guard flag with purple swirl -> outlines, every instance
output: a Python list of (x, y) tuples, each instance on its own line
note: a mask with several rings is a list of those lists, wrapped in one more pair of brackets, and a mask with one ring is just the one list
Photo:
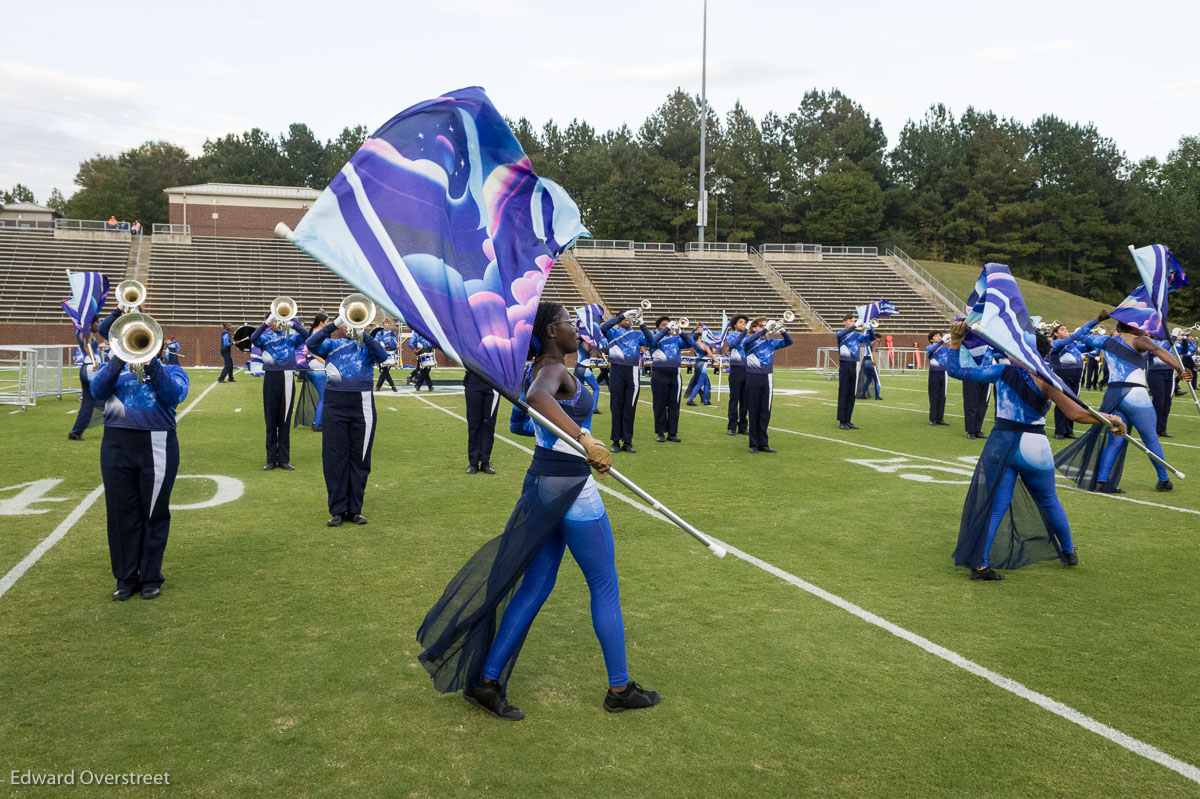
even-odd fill
[(1109, 314), (1111, 318), (1142, 330), (1160, 340), (1166, 338), (1167, 298), (1168, 294), (1190, 284), (1184, 270), (1170, 249), (1164, 245), (1157, 244), (1132, 250), (1132, 255), (1143, 283)]
[(67, 275), (73, 297), (62, 302), (61, 306), (71, 320), (80, 336), (86, 337), (93, 321), (105, 304), (110, 286), (108, 278), (99, 272), (79, 272), (73, 273), (68, 270)]
[(603, 320), (603, 307), (598, 304), (589, 304), (575, 309), (576, 319), (576, 329), (578, 334), (588, 346), (599, 351), (607, 348), (606, 338), (601, 330), (601, 324)]
[(877, 302), (871, 303), (861, 306), (856, 306), (856, 313), (860, 323), (866, 323), (878, 318), (890, 317), (898, 314), (898, 310), (895, 305), (886, 300), (882, 299)]
[(587, 233), (575, 203), (559, 185), (536, 175), (511, 129), (480, 87), (469, 87), (417, 104), (397, 114), (371, 136), (332, 181), (290, 236), (292, 242), (388, 311), (434, 342), (448, 355), (516, 397), (519, 392), (534, 318), (548, 274), (559, 255)]
[(989, 262), (984, 268), (969, 301), (971, 305), (965, 320), (969, 329), (994, 348), (1039, 378), (1074, 398), (1076, 396), (1049, 367), (1037, 350), (1036, 329), (1030, 317), (1017, 283), (1008, 266)]

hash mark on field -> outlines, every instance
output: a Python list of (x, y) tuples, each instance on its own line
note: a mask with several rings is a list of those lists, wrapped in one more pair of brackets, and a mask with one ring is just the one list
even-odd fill
[(234, 413), (238, 413), (242, 412), (242, 408), (239, 407), (234, 409)]
[[(1155, 747), (1094, 719), (1066, 705), (972, 661), (917, 634), (900, 627), (865, 609), (710, 535), (711, 540), (738, 558), (811, 594), (949, 663), (984, 679), (1001, 688), (1122, 747), (1133, 753), (1160, 764), (1194, 782), (1200, 783), (1200, 769), (1165, 753)], [(604, 486), (598, 487), (620, 498), (642, 511), (668, 523), (672, 523), (661, 514)], [(466, 423), (465, 417), (422, 398), (429, 405)], [(497, 438), (530, 454), (533, 450), (501, 436)], [(813, 435), (812, 437), (843, 443), (836, 439)], [(918, 456), (907, 456), (931, 461), (935, 459)], [(709, 416), (713, 415), (690, 411), (698, 415)], [(865, 445), (853, 445), (874, 449)]]

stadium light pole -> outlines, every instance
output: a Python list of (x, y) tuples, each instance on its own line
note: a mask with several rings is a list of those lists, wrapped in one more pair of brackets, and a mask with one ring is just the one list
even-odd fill
[(706, 158), (706, 131), (707, 113), (706, 90), (706, 49), (707, 27), (707, 0), (703, 1), (702, 42), (702, 85), (700, 131), (700, 153), (699, 198), (697, 214), (698, 240), (702, 252), (704, 241), (704, 231), (707, 221), (707, 208), (705, 184)]

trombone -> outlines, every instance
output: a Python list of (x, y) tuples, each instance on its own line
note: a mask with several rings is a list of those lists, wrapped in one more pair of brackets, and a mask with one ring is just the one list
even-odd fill
[(144, 285), (137, 280), (129, 279), (121, 282), (117, 287), (117, 300), (118, 308), (124, 313), (135, 312), (145, 302), (146, 292)]
[(339, 312), (335, 322), (336, 327), (345, 327), (349, 329), (357, 341), (361, 342), (366, 329), (372, 322), (376, 314), (376, 304), (363, 294), (357, 293), (345, 297), (339, 307)]
[(160, 324), (152, 317), (141, 313), (126, 313), (113, 324), (109, 332), (109, 342), (112, 356), (118, 358), (129, 366), (130, 372), (136, 376), (138, 380), (144, 382), (144, 366), (158, 356), (163, 349), (164, 337)]
[(282, 333), (290, 320), (298, 316), (298, 306), (291, 297), (281, 296), (272, 301), (267, 324), (277, 332)]
[(652, 307), (651, 301), (647, 300), (642, 300), (639, 305), (640, 307), (624, 312), (623, 317), (630, 320), (633, 325), (640, 325), (643, 323), (643, 313), (650, 310)]

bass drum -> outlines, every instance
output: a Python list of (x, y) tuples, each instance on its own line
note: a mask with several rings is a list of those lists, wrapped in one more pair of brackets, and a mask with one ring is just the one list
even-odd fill
[(238, 349), (244, 352), (250, 352), (252, 346), (250, 339), (256, 328), (249, 325), (243, 325), (234, 331), (233, 336), (234, 346)]

